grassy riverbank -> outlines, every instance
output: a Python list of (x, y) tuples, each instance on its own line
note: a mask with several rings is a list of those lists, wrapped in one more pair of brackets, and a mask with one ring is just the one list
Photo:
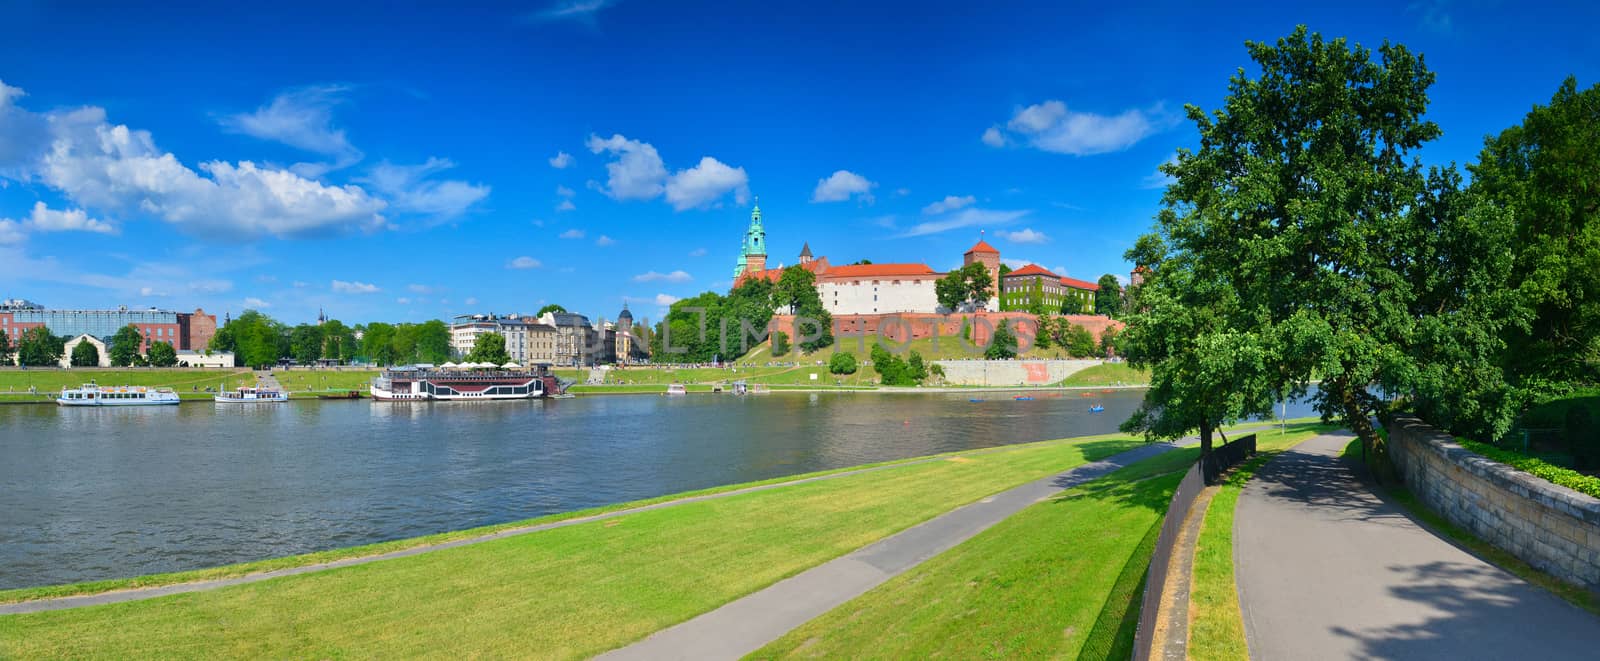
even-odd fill
[[(879, 470), (692, 503), (376, 563), (161, 599), (0, 618), (0, 652), (7, 656), (211, 656), (246, 657), (409, 656), (448, 649), (470, 654), (575, 658), (622, 645), (956, 507), (1013, 486), (1141, 444), (1123, 435), (1012, 446), (919, 462), (900, 462)], [(332, 559), (332, 553), (255, 565), (254, 570)], [(84, 590), (58, 589), (0, 593), (4, 600)], [(244, 572), (236, 568), (165, 577), (167, 581)], [(136, 582), (105, 582), (94, 589), (125, 587)]]

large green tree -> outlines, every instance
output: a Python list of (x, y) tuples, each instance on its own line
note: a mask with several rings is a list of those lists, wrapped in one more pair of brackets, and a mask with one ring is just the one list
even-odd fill
[(395, 352), (394, 343), (395, 328), (391, 324), (379, 322), (368, 323), (362, 336), (362, 353), (369, 360), (380, 365), (392, 365), (397, 363), (399, 359)]
[(1191, 105), (1187, 110), (1199, 133), (1199, 149), (1182, 151), (1162, 170), (1175, 180), (1165, 191), (1156, 234), (1142, 239), (1127, 258), (1154, 270), (1136, 297), (1126, 341), (1134, 364), (1152, 367), (1152, 384), (1141, 407), (1124, 427), (1171, 439), (1198, 428), (1206, 452), (1215, 426), (1268, 412), (1276, 396), (1305, 394), (1313, 378), (1322, 378), (1313, 404), (1327, 417), (1341, 419), (1372, 449), (1377, 437), (1369, 421), (1381, 402), (1373, 389), (1406, 390), (1413, 384), (1418, 368), (1409, 353), (1416, 340), (1418, 291), (1406, 277), (1420, 255), (1412, 234), (1429, 183), (1414, 153), (1440, 133), (1438, 126), (1423, 119), (1434, 74), (1406, 47), (1385, 43), (1376, 53), (1342, 39), (1326, 40), (1301, 27), (1275, 44), (1248, 43), (1259, 74), (1236, 73), (1222, 107), (1210, 115)]
[(1510, 281), (1521, 299), (1536, 314), (1532, 322), (1509, 332), (1511, 370), (1525, 381), (1600, 383), (1600, 84), (1580, 91), (1575, 79), (1567, 78), (1546, 106), (1535, 106), (1519, 124), (1487, 139), (1478, 163), (1469, 167), (1473, 176), (1471, 188), (1511, 214), (1515, 221), (1514, 261)]
[(346, 361), (354, 358), (359, 349), (359, 345), (354, 336), (354, 330), (338, 320), (328, 320), (321, 326), (322, 336), (322, 345), (319, 358), (341, 361)]
[(16, 347), (19, 363), (24, 366), (47, 366), (56, 365), (61, 357), (64, 349), (65, 339), (52, 335), (47, 328), (41, 326), (27, 329), (20, 334)]
[(730, 291), (724, 302), (722, 325), (726, 326), (727, 340), (726, 355), (734, 356), (741, 355), (765, 340), (767, 330), (775, 309), (775, 283), (764, 279), (750, 279)]
[(986, 267), (980, 263), (975, 262), (951, 271), (935, 283), (936, 298), (940, 306), (953, 312), (968, 310), (983, 306), (994, 292), (996, 283)]
[(247, 310), (221, 327), (211, 341), (210, 348), (216, 351), (234, 352), (236, 364), (256, 367), (274, 365), (282, 357), (290, 354), (290, 330), (287, 326), (256, 310)]
[(797, 316), (797, 344), (804, 352), (811, 352), (832, 345), (834, 341), (831, 315), (824, 306), (817, 290), (815, 274), (797, 265), (784, 269), (773, 289), (773, 304), (778, 309)]
[(1121, 315), (1123, 304), (1123, 292), (1120, 282), (1114, 274), (1105, 274), (1100, 277), (1097, 283), (1099, 288), (1095, 293), (1095, 314), (1117, 317)]
[(322, 327), (303, 323), (294, 327), (290, 334), (290, 354), (299, 364), (312, 364), (323, 355), (324, 335)]
[(545, 305), (538, 310), (535, 316), (542, 316), (547, 313), (564, 313), (568, 310), (559, 304), (551, 303)]
[(490, 363), (496, 365), (502, 365), (511, 361), (506, 348), (505, 337), (498, 333), (489, 332), (478, 335), (474, 343), (473, 349), (466, 357), (467, 362)]
[(140, 358), (140, 348), (143, 338), (138, 328), (130, 324), (118, 329), (107, 344), (110, 363), (114, 366), (128, 366), (136, 364)]
[(148, 350), (148, 361), (151, 366), (156, 367), (172, 367), (177, 365), (178, 361), (176, 350), (171, 343), (163, 341), (154, 341), (150, 346)]
[(90, 342), (85, 341), (77, 344), (71, 352), (70, 362), (73, 367), (94, 367), (99, 365), (99, 350)]
[(418, 357), (422, 362), (438, 364), (448, 361), (450, 353), (450, 334), (449, 327), (443, 322), (439, 320), (430, 320), (419, 325), (416, 337), (416, 346)]
[(9, 336), (4, 329), (0, 329), (0, 364), (4, 364), (9, 363), (11, 359), (11, 354), (15, 352)]

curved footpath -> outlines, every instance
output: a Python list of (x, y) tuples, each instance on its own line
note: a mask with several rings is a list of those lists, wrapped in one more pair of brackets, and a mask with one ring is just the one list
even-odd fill
[(1339, 456), (1352, 435), (1319, 435), (1267, 463), (1244, 488), (1237, 504), (1234, 547), (1237, 581), (1251, 658), (1261, 659), (1338, 659), (1357, 658), (1432, 659), (1593, 658), (1600, 648), (1600, 619), (1462, 550), (1418, 525), (1397, 505), (1378, 499)]

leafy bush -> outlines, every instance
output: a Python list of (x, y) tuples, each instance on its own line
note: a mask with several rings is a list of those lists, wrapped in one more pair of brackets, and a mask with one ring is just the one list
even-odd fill
[(843, 375), (854, 374), (858, 368), (857, 361), (854, 355), (848, 352), (837, 352), (830, 358), (828, 366), (830, 373), (837, 375)]
[(910, 355), (915, 364), (910, 364), (906, 361), (890, 353), (881, 344), (875, 344), (870, 352), (874, 370), (878, 373), (882, 385), (901, 386), (907, 386), (916, 385), (927, 374), (920, 355), (914, 352)]
[(1002, 323), (997, 326), (989, 345), (985, 350), (985, 358), (992, 360), (1012, 359), (1018, 355), (1018, 342), (1016, 337), (1010, 329), (1008, 323)]
[(1569, 488), (1600, 499), (1600, 478), (1585, 475), (1574, 470), (1550, 464), (1545, 461), (1483, 443), (1458, 438), (1457, 442), (1465, 448), (1484, 457), (1530, 474), (1555, 484)]
[(789, 350), (790, 346), (788, 334), (783, 331), (778, 331), (773, 334), (772, 343), (771, 355), (775, 357), (784, 356)]

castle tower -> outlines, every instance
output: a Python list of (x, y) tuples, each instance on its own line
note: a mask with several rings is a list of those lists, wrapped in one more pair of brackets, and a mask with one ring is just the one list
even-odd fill
[(744, 236), (740, 258), (736, 265), (734, 276), (736, 283), (745, 273), (756, 273), (766, 270), (766, 240), (758, 200), (752, 211), (750, 224)]
[(803, 246), (802, 250), (799, 255), (799, 264), (802, 266), (809, 264), (813, 259), (813, 255), (809, 247), (809, 243), (807, 241)]
[(999, 251), (982, 239), (982, 235), (980, 231), (980, 239), (974, 246), (964, 253), (963, 266), (975, 263), (983, 263), (990, 274), (993, 285), (991, 296), (986, 306), (987, 311), (999, 311), (999, 294), (1000, 282), (999, 273), (1000, 255)]

